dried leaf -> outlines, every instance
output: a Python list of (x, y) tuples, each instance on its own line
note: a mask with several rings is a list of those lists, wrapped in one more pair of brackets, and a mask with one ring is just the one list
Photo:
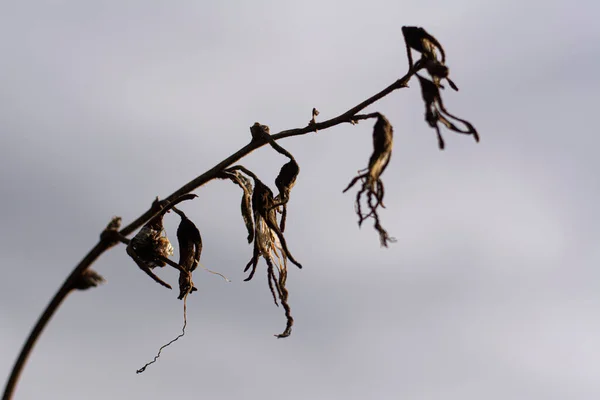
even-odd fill
[(255, 186), (252, 198), (252, 205), (254, 212), (254, 219), (256, 228), (255, 233), (255, 243), (258, 239), (258, 231), (261, 227), (258, 227), (258, 217), (262, 218), (267, 227), (279, 240), (282, 250), (289, 260), (300, 268), (302, 268), (301, 264), (296, 261), (289, 251), (286, 241), (280, 229), (277, 224), (275, 207), (276, 206), (271, 189), (256, 178), (255, 181)]
[(254, 236), (254, 227), (252, 213), (252, 190), (253, 190), (251, 181), (237, 171), (224, 171), (219, 177), (222, 179), (229, 179), (243, 189), (243, 193), (241, 203), (241, 213), (249, 236), (247, 237), (248, 243), (252, 243)]
[[(445, 63), (445, 53), (443, 48), (439, 42), (422, 28), (418, 27), (410, 27), (404, 26), (402, 30), (405, 41), (408, 59), (409, 59), (409, 69), (415, 68), (415, 72), (423, 68), (427, 70), (436, 86), (443, 88), (439, 81), (446, 79), (451, 87), (458, 92), (458, 88), (455, 84), (449, 77), (449, 70)], [(413, 65), (411, 49), (421, 53), (421, 58)], [(441, 55), (441, 60), (437, 56), (437, 50)]]
[[(136, 263), (138, 267), (158, 283), (165, 287), (171, 289), (170, 285), (163, 281), (151, 271), (156, 267), (162, 267), (166, 265), (164, 259), (173, 254), (173, 247), (164, 233), (163, 219), (166, 208), (162, 213), (158, 215), (143, 226), (130, 242), (126, 250), (128, 254)], [(160, 209), (160, 203), (157, 199), (153, 205), (156, 208)]]
[(423, 56), (432, 59), (436, 59), (436, 48), (441, 53), (441, 63), (445, 64), (445, 53), (443, 48), (437, 39), (436, 39), (422, 28), (421, 27), (407, 26), (403, 26), (402, 31), (405, 41), (411, 69), (413, 65), (412, 56), (410, 53), (410, 49), (420, 52)]
[[(440, 122), (452, 131), (463, 134), (472, 135), (477, 143), (479, 140), (479, 136), (477, 131), (471, 123), (463, 119), (459, 118), (448, 112), (444, 106), (438, 86), (433, 82), (417, 74), (421, 87), (422, 95), (425, 106), (425, 119), (431, 127), (435, 128), (438, 140), (439, 149), (444, 149), (445, 144), (440, 131), (438, 123)], [(450, 120), (456, 121), (464, 125), (463, 130)]]
[(275, 203), (279, 203), (282, 207), (282, 214), (280, 224), (281, 233), (285, 231), (285, 226), (287, 214), (287, 203), (289, 200), (290, 192), (296, 182), (297, 177), (299, 173), (299, 167), (297, 163), (293, 158), (289, 162), (283, 165), (275, 181), (275, 183), (279, 191), (278, 195), (275, 199)]
[(247, 236), (248, 243), (252, 243), (254, 236), (254, 228), (252, 214), (252, 190), (253, 190), (251, 181), (243, 175), (239, 174), (240, 187), (242, 187), (243, 191), (243, 195), (241, 201), (241, 211), (244, 222), (248, 233), (248, 238)]
[[(384, 187), (381, 177), (390, 161), (393, 144), (393, 129), (390, 123), (382, 114), (378, 114), (378, 118), (373, 130), (373, 152), (370, 158), (368, 168), (363, 172), (353, 178), (343, 192), (347, 191), (355, 185), (359, 180), (362, 181), (362, 187), (357, 193), (355, 203), (356, 212), (359, 218), (358, 222), (359, 226), (367, 219), (371, 217), (374, 219), (374, 227), (379, 233), (381, 245), (387, 247), (388, 243), (396, 240), (389, 236), (385, 230), (381, 225), (378, 213), (378, 207), (383, 207)], [(364, 194), (366, 196), (369, 213), (363, 215), (361, 201)]]
[(180, 272), (179, 284), (180, 292), (179, 299), (183, 299), (187, 294), (197, 290), (193, 285), (191, 273), (197, 268), (200, 258), (202, 250), (202, 241), (200, 233), (198, 229), (192, 221), (180, 210), (174, 208), (173, 210), (181, 217), (181, 221), (177, 231), (177, 235), (180, 255), (179, 260), (179, 265), (185, 270)]
[[(243, 271), (251, 270), (245, 281), (251, 280), (255, 274), (259, 258), (262, 256), (267, 264), (267, 275), (270, 291), (277, 306), (280, 301), (285, 311), (287, 323), (284, 332), (276, 337), (286, 337), (290, 335), (293, 322), (289, 306), (287, 302), (288, 294), (285, 285), (287, 274), (287, 259), (302, 269), (302, 266), (291, 256), (282, 232), (277, 224), (277, 214), (276, 209), (278, 205), (270, 188), (263, 183), (251, 172), (240, 166), (232, 167), (243, 171), (254, 179), (254, 190), (252, 194), (252, 203), (254, 226), (254, 242), (253, 255)], [(295, 162), (284, 165), (276, 181), (282, 198), (289, 192), (293, 185), (299, 170)]]

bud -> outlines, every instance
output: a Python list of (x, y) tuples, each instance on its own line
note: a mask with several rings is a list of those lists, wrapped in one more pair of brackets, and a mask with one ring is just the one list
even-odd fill
[(105, 282), (105, 280), (102, 276), (92, 269), (88, 268), (81, 273), (75, 280), (73, 284), (73, 289), (82, 290), (86, 290), (92, 287), (95, 287)]

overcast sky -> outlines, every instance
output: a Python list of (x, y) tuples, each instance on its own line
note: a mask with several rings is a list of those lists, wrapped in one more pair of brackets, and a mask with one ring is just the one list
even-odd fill
[[(99, 288), (70, 295), (40, 339), (17, 388), (15, 399), (205, 398), (210, 399), (415, 399), (419, 400), (600, 399), (600, 251), (597, 111), (600, 62), (598, 7), (591, 1), (326, 1), (180, 2), (138, 1), (54, 1), (3, 2), (0, 6), (0, 265), (0, 377), (7, 376), (32, 325), (66, 276), (93, 245), (112, 216), (121, 216), (126, 224), (145, 211), (155, 197), (167, 195), (249, 142), (249, 127), (258, 120), (274, 132), (306, 125), (315, 106), (323, 120), (337, 115), (387, 86), (407, 71), (401, 25), (423, 26), (443, 43), (452, 75), (461, 92), (444, 91), (446, 108), (476, 125), (482, 138), (478, 145), (470, 137), (444, 132), (446, 151), (438, 151), (435, 132), (424, 123), (420, 91), (416, 80), (368, 109), (383, 112), (394, 126), (394, 152), (384, 178), (386, 193), (382, 222), (398, 242), (383, 250), (370, 224), (357, 228), (353, 193), (341, 193), (356, 171), (366, 166), (371, 150), (372, 120), (279, 142), (297, 158), (301, 171), (288, 208), (287, 242), (304, 269), (290, 266), (288, 285), (295, 324), (291, 338), (275, 339), (285, 326), (284, 310), (274, 307), (267, 285), (264, 261), (250, 283), (242, 271), (252, 253), (239, 212), (240, 190), (230, 183), (217, 180), (198, 190), (199, 198), (181, 207), (199, 226), (204, 240), (203, 264), (230, 277), (231, 284), (200, 269), (194, 275), (199, 291), (188, 298), (188, 333), (141, 375), (134, 373), (182, 329), (182, 301), (144, 275), (119, 246), (102, 256), (93, 267), (109, 281)], [(265, 147), (242, 161), (271, 185), (285, 159)], [(165, 269), (157, 273), (176, 286), (177, 272)], [(178, 219), (170, 215), (165, 223), (174, 240)]]

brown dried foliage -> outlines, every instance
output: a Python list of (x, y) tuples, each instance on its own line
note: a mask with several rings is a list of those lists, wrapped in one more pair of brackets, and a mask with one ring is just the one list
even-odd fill
[[(439, 123), (445, 126), (452, 131), (462, 134), (472, 135), (477, 143), (479, 140), (479, 136), (474, 126), (469, 122), (463, 119), (459, 118), (448, 112), (443, 103), (439, 88), (435, 83), (417, 74), (421, 87), (422, 95), (425, 106), (425, 119), (428, 124), (436, 130), (439, 148), (444, 150), (445, 144), (440, 132)], [(462, 123), (465, 126), (462, 129), (451, 120)]]
[(202, 250), (202, 241), (200, 233), (195, 224), (181, 211), (176, 208), (172, 209), (182, 218), (177, 230), (177, 235), (179, 247), (179, 265), (183, 268), (180, 271), (179, 284), (180, 292), (178, 299), (182, 299), (188, 294), (197, 290), (192, 281), (192, 273), (198, 266)]
[[(391, 158), (391, 154), (393, 145), (393, 128), (387, 119), (381, 114), (377, 114), (377, 121), (374, 126), (373, 131), (373, 152), (369, 160), (369, 164), (368, 168), (352, 179), (343, 192), (347, 191), (355, 185), (359, 180), (362, 181), (362, 188), (357, 192), (355, 204), (355, 209), (359, 219), (358, 221), (359, 227), (368, 218), (374, 218), (374, 227), (379, 234), (381, 246), (387, 247), (389, 242), (395, 241), (381, 225), (378, 210), (380, 206), (385, 208), (383, 203), (384, 193), (384, 186), (381, 176), (387, 167)], [(361, 202), (363, 195), (366, 196), (369, 212), (365, 214), (362, 210)]]
[[(440, 89), (444, 89), (440, 82), (444, 78), (454, 90), (458, 91), (458, 87), (449, 77), (449, 68), (445, 65), (446, 59), (445, 52), (440, 42), (422, 28), (404, 26), (402, 30), (409, 62), (409, 69), (412, 69), (419, 80), (426, 110), (425, 115), (426, 122), (436, 130), (439, 148), (444, 150), (445, 144), (440, 131), (438, 122), (457, 133), (472, 135), (479, 142), (479, 137), (477, 131), (471, 123), (453, 115), (445, 109), (441, 97)], [(431, 80), (424, 78), (417, 73), (420, 69), (424, 69), (430, 74)], [(412, 50), (421, 53), (421, 58), (413, 65)], [(461, 123), (464, 127), (460, 129), (452, 120)], [(440, 52), (441, 58), (437, 57)]]
[(254, 226), (252, 212), (252, 190), (253, 192), (252, 181), (237, 171), (223, 171), (219, 176), (220, 179), (229, 179), (241, 188), (243, 191), (241, 202), (241, 212), (248, 234), (247, 239), (248, 243), (252, 243), (254, 239)]
[[(373, 151), (367, 168), (359, 173), (346, 188), (345, 193), (360, 180), (362, 185), (356, 196), (355, 204), (360, 226), (364, 220), (372, 217), (383, 247), (394, 241), (381, 226), (378, 213), (379, 207), (383, 208), (384, 186), (381, 177), (390, 162), (393, 142), (393, 129), (389, 121), (380, 113), (358, 114), (363, 110), (397, 89), (408, 87), (409, 81), (415, 74), (419, 80), (426, 110), (425, 117), (428, 124), (436, 130), (440, 149), (445, 148), (439, 127), (440, 123), (454, 132), (471, 135), (479, 142), (479, 135), (471, 123), (448, 112), (441, 99), (442, 80), (446, 80), (455, 91), (459, 89), (449, 77), (449, 69), (446, 64), (446, 53), (440, 42), (421, 27), (406, 26), (402, 28), (407, 53), (409, 69), (407, 74), (379, 92), (334, 118), (321, 122), (315, 121), (319, 112), (313, 107), (311, 120), (305, 127), (283, 131), (271, 137), (269, 127), (256, 122), (250, 129), (252, 141), (214, 167), (183, 186), (162, 202), (154, 201), (152, 208), (121, 230), (119, 217), (115, 217), (102, 233), (100, 241), (77, 266), (38, 321), (21, 352), (9, 379), (4, 397), (9, 400), (24, 364), (40, 333), (67, 294), (74, 289), (84, 290), (104, 282), (103, 278), (89, 267), (100, 255), (119, 242), (127, 243), (127, 251), (139, 268), (162, 286), (172, 288), (152, 272), (153, 268), (169, 265), (179, 270), (179, 298), (184, 300), (184, 322), (182, 334), (161, 348), (155, 358), (137, 372), (141, 372), (158, 358), (162, 349), (185, 334), (187, 295), (196, 289), (192, 281), (192, 273), (199, 264), (202, 248), (202, 241), (199, 230), (185, 214), (173, 207), (180, 202), (197, 196), (189, 193), (215, 178), (229, 179), (243, 189), (241, 212), (248, 234), (247, 241), (254, 244), (253, 255), (243, 271), (250, 271), (245, 281), (252, 280), (261, 255), (267, 263), (267, 280), (275, 304), (284, 308), (287, 322), (285, 330), (276, 337), (288, 337), (291, 333), (293, 320), (288, 302), (289, 293), (286, 288), (288, 260), (302, 269), (289, 250), (283, 233), (286, 227), (287, 205), (299, 172), (299, 165), (291, 154), (278, 144), (275, 140), (326, 129), (344, 123), (355, 124), (361, 120), (377, 117), (373, 132)], [(275, 183), (279, 191), (277, 196), (252, 172), (241, 166), (228, 167), (266, 143), (290, 160), (281, 167)], [(180, 253), (178, 265), (168, 258), (174, 251), (164, 231), (163, 216), (172, 209), (182, 218), (177, 231)], [(364, 197), (369, 211), (363, 214), (361, 203)], [(420, 58), (413, 63), (412, 51), (420, 52)], [(428, 72), (430, 80), (418, 74), (422, 69)], [(126, 237), (141, 227), (140, 231), (130, 240)], [(278, 224), (277, 218), (278, 212), (282, 215)]]
[(280, 228), (281, 232), (285, 232), (285, 228), (287, 213), (287, 203), (288, 203), (291, 190), (295, 184), (299, 171), (299, 166), (295, 160), (291, 159), (289, 162), (283, 165), (275, 181), (275, 183), (280, 193), (274, 199), (275, 203), (282, 207), (281, 215)]
[(167, 265), (163, 259), (173, 254), (173, 248), (164, 232), (163, 220), (164, 212), (145, 225), (142, 228), (134, 237), (128, 245), (126, 250), (128, 254), (136, 263), (140, 269), (158, 283), (170, 289), (172, 287), (153, 273), (152, 269)]

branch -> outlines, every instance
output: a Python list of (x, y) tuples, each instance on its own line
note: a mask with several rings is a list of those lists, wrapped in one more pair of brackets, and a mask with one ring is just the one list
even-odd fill
[[(37, 321), (22, 349), (14, 365), (4, 391), (2, 399), (7, 400), (12, 399), (15, 387), (25, 364), (42, 331), (67, 296), (74, 288), (74, 284), (81, 274), (96, 261), (98, 257), (121, 241), (120, 236), (126, 237), (149, 221), (162, 213), (164, 209), (158, 210), (151, 208), (120, 231), (110, 227), (104, 230), (99, 241), (80, 262), (69, 275)], [(409, 80), (416, 72), (416, 68), (411, 68), (407, 74), (381, 91), (341, 114), (331, 119), (321, 122), (312, 122), (302, 128), (298, 128), (282, 131), (271, 136), (273, 141), (327, 129), (343, 123), (355, 123), (360, 120), (372, 118), (374, 114), (356, 115), (361, 111), (397, 89), (406, 87)], [(269, 143), (271, 141), (252, 141), (210, 169), (184, 185), (162, 201), (171, 206), (182, 196), (191, 192), (218, 177), (221, 172), (225, 169), (257, 149)]]

